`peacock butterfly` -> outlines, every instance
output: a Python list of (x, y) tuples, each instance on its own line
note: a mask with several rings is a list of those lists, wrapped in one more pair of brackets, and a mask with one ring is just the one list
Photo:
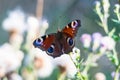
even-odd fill
[(59, 29), (57, 33), (52, 33), (47, 35), (41, 36), (43, 37), (37, 38), (38, 39), (34, 40), (33, 44), (35, 48), (36, 47), (42, 50), (47, 52), (47, 54), (55, 58), (56, 57), (62, 56), (61, 55), (66, 53), (67, 54), (72, 51), (72, 47), (73, 48), (75, 44), (74, 37), (75, 37), (79, 27), (81, 26), (81, 24), (80, 20), (77, 20), (73, 21), (67, 25), (66, 24), (65, 28), (64, 28), (60, 31)]

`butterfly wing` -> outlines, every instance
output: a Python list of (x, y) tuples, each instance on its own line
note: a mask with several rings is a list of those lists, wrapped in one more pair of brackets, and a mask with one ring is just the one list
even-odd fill
[(78, 29), (81, 25), (81, 21), (80, 20), (76, 20), (69, 23), (69, 24), (64, 27), (66, 28), (63, 28), (62, 32), (72, 37), (73, 38), (76, 36)]
[(76, 20), (69, 23), (69, 24), (64, 27), (66, 28), (63, 28), (61, 32), (62, 32), (63, 36), (64, 36), (61, 42), (62, 42), (63, 46), (63, 49), (61, 50), (65, 51), (63, 52), (67, 54), (67, 53), (71, 52), (73, 47), (74, 47), (75, 43), (74, 38), (76, 35), (78, 30), (81, 25), (81, 24), (80, 20)]
[(47, 54), (53, 57), (57, 57), (61, 55), (62, 54), (63, 54), (61, 51), (61, 47), (59, 41), (56, 36), (58, 36), (57, 33), (52, 33), (54, 34), (45, 35), (37, 39), (33, 42), (34, 47), (36, 47), (42, 50), (47, 52)]

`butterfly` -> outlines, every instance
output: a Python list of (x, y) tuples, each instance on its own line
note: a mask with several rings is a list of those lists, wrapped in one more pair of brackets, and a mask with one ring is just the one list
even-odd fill
[(73, 47), (75, 46), (75, 42), (74, 37), (76, 36), (78, 29), (81, 25), (81, 21), (79, 20), (75, 20), (71, 22), (62, 29), (61, 32), (59, 29), (57, 33), (53, 33), (46, 35), (40, 37), (33, 41), (33, 44), (35, 48), (38, 48), (44, 51), (46, 51), (47, 54), (55, 58), (56, 57), (58, 57), (62, 55), (63, 54), (67, 54), (72, 51)]

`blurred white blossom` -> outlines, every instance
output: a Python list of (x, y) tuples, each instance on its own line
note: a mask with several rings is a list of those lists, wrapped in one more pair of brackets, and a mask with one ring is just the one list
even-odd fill
[(111, 75), (113, 79), (116, 75), (117, 77), (116, 79), (119, 79), (120, 77), (120, 73), (118, 71), (117, 75), (116, 72), (112, 72)]
[(14, 46), (14, 48), (19, 49), (20, 49), (21, 45), (23, 41), (23, 36), (21, 34), (17, 34), (15, 33), (11, 35), (9, 41), (12, 46)]
[(40, 32), (40, 36), (43, 36), (48, 28), (49, 28), (49, 24), (47, 20), (44, 19), (40, 21), (40, 25), (41, 27)]
[(107, 36), (106, 36), (102, 38), (101, 41), (101, 48), (104, 48), (106, 50), (113, 50), (115, 47), (115, 42), (111, 37)]
[(21, 76), (16, 73), (12, 73), (9, 78), (9, 80), (23, 80)]
[(30, 37), (34, 37), (35, 36), (37, 31), (39, 31), (40, 24), (38, 19), (36, 17), (30, 16), (27, 18), (27, 22), (28, 30), (27, 28), (28, 32), (28, 36)]
[(6, 74), (12, 71), (14, 71), (19, 67), (20, 67), (23, 57), (24, 57), (23, 52), (18, 50), (14, 49), (15, 48), (10, 45), (11, 44), (6, 43), (0, 47), (0, 68), (1, 66), (0, 70), (1, 68), (3, 72), (6, 72), (3, 74)]
[[(65, 54), (61, 55), (61, 56), (54, 59), (55, 64), (58, 66), (65, 68), (65, 69), (64, 73), (65, 71), (67, 75), (69, 78), (74, 78), (77, 71), (77, 70), (72, 60), (68, 54)], [(63, 72), (63, 71), (62, 70), (62, 72)]]
[(99, 72), (95, 74), (95, 80), (106, 80), (106, 77), (103, 73)]
[(80, 39), (83, 44), (83, 45), (85, 48), (89, 48), (92, 40), (91, 37), (91, 35), (87, 34), (83, 34)]
[(77, 61), (78, 63), (77, 58), (80, 58), (80, 49), (79, 49), (76, 47), (74, 47), (71, 54), (70, 55), (73, 61), (73, 62), (77, 63)]
[(35, 17), (32, 16), (28, 17), (27, 21), (27, 25), (28, 29), (26, 30), (28, 30), (27, 34), (27, 38), (26, 43), (27, 41), (26, 46), (26, 48), (31, 48), (32, 47), (31, 42), (32, 44), (34, 40), (40, 36), (45, 34), (45, 33), (48, 28), (48, 23), (46, 21), (42, 20), (41, 21), (36, 18), (36, 17)]
[(98, 32), (92, 34), (93, 43), (92, 50), (95, 51), (100, 47), (100, 43), (102, 38), (102, 35)]
[(35, 56), (34, 61), (35, 68), (37, 71), (37, 75), (42, 78), (43, 78), (47, 77), (51, 75), (54, 69), (53, 60), (53, 58), (51, 56), (47, 55), (47, 53), (46, 52), (41, 50), (37, 48), (34, 48), (32, 52)]
[(22, 10), (21, 10), (17, 8), (17, 9), (14, 10), (9, 12), (8, 17), (4, 20), (2, 24), (4, 30), (5, 29), (6, 31), (10, 31), (14, 30), (19, 33), (23, 33), (26, 29), (25, 16), (25, 15)]

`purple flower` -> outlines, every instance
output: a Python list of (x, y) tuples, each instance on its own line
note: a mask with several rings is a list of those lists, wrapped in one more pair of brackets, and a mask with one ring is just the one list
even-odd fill
[(115, 77), (115, 73), (117, 76), (117, 78), (120, 78), (120, 73), (118, 73), (116, 74), (115, 72), (112, 72), (111, 75), (113, 79)]
[(102, 35), (98, 32), (92, 34), (93, 43), (92, 50), (94, 51), (99, 48), (102, 37)]
[(105, 50), (111, 50), (115, 48), (115, 42), (111, 37), (107, 36), (106, 36), (102, 38), (101, 41), (101, 48), (103, 48)]
[(85, 48), (89, 48), (91, 43), (91, 39), (92, 41), (91, 36), (92, 35), (87, 34), (83, 34), (80, 39), (83, 44), (83, 45)]

